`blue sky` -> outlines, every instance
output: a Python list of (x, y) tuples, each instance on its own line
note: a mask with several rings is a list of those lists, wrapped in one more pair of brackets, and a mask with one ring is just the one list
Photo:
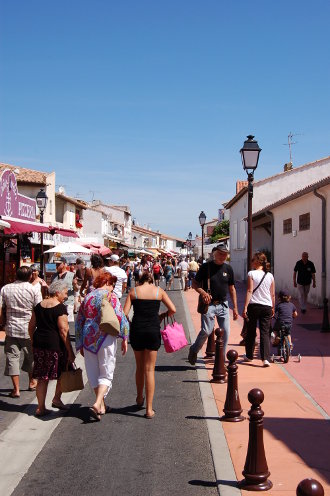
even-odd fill
[(57, 185), (64, 185), (67, 194), (89, 200), (93, 197), (114, 204), (128, 204), (139, 223), (186, 238), (189, 231), (200, 233), (198, 215), (202, 209), (210, 220), (222, 203), (234, 196), (236, 180), (246, 178), (240, 159), (239, 151), (247, 134), (254, 133), (262, 150), (255, 178), (260, 179), (284, 170), (282, 165), (289, 160), (287, 138), (289, 131), (296, 135), (292, 162), (297, 166), (330, 155), (330, 99), (329, 34), (330, 3), (326, 0), (258, 1), (186, 0), (123, 0), (119, 1), (51, 0), (0, 0), (0, 161), (46, 171), (56, 170)]

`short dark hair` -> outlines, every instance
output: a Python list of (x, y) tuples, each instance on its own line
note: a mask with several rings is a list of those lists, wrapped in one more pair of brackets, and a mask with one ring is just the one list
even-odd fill
[(92, 254), (90, 258), (91, 264), (93, 269), (101, 268), (105, 265), (104, 264), (103, 260), (101, 256), (97, 254)]
[(16, 274), (17, 280), (24, 282), (29, 282), (30, 279), (32, 274), (32, 269), (28, 266), (22, 266), (18, 268)]

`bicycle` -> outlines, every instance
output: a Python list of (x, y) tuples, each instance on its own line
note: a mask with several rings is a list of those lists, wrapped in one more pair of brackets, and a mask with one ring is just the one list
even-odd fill
[[(291, 355), (292, 347), (289, 340), (288, 335), (289, 337), (291, 327), (287, 325), (282, 324), (277, 332), (277, 336), (273, 335), (273, 346), (278, 346), (278, 356), (282, 359), (284, 363), (288, 363)], [(297, 357), (298, 358), (298, 362), (301, 362), (301, 357), (299, 353)], [(271, 360), (273, 362), (275, 362), (275, 357), (273, 353)]]

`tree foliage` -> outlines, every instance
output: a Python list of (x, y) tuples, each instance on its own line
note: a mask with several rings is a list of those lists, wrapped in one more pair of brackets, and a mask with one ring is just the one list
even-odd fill
[(211, 237), (210, 238), (211, 243), (213, 243), (222, 238), (225, 237), (229, 236), (229, 224), (230, 226), (229, 220), (223, 220), (215, 227)]

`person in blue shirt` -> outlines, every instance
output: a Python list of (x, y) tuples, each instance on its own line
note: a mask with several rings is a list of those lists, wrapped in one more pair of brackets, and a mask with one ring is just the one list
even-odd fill
[(288, 334), (288, 339), (292, 349), (291, 331), (293, 323), (293, 319), (297, 317), (298, 314), (295, 305), (291, 301), (291, 296), (285, 291), (279, 291), (279, 301), (275, 307), (275, 318), (276, 320), (274, 328), (275, 331), (279, 330), (284, 325)]

